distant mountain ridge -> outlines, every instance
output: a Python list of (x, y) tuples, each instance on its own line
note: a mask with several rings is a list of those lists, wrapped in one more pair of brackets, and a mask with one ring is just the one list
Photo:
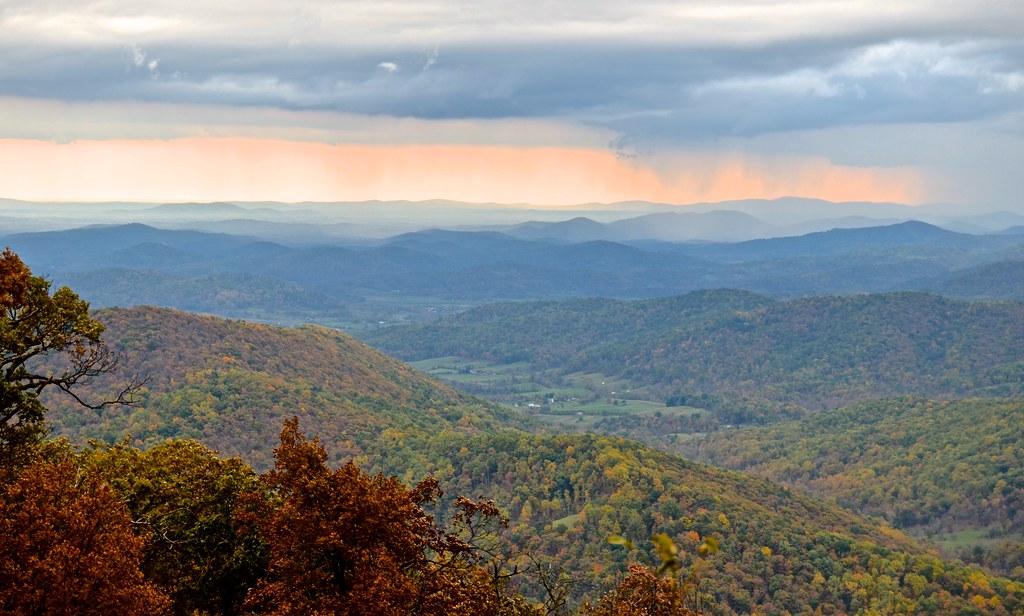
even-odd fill
[(238, 216), (254, 210), (251, 208), (246, 208), (234, 203), (222, 202), (213, 202), (211, 203), (170, 203), (158, 205), (147, 209), (146, 211), (152, 213), (184, 214), (221, 215), (229, 215)]
[[(700, 289), (736, 288), (779, 297), (874, 292), (922, 288), (943, 292), (942, 287), (921, 286), (922, 281), (935, 280), (968, 268), (1024, 258), (1024, 239), (1016, 235), (974, 235), (955, 233), (920, 221), (856, 229), (841, 229), (798, 236), (729, 243), (674, 243), (649, 240), (624, 242), (588, 238), (597, 223), (580, 219), (560, 228), (579, 241), (516, 238), (500, 232), (433, 229), (402, 234), (382, 241), (354, 243), (284, 244), (249, 236), (166, 229), (140, 224), (83, 227), (69, 230), (7, 235), (0, 242), (15, 249), (38, 272), (56, 279), (77, 280), (82, 294), (103, 307), (121, 299), (104, 285), (124, 285), (110, 274), (119, 271), (139, 284), (139, 298), (169, 298), (181, 290), (181, 280), (203, 281), (215, 286), (207, 295), (229, 298), (238, 294), (229, 276), (247, 275), (259, 288), (238, 301), (167, 305), (202, 310), (221, 305), (220, 314), (292, 323), (301, 318), (334, 325), (356, 321), (357, 325), (408, 318), (421, 319), (467, 305), (495, 301), (597, 296), (631, 298), (669, 296)], [(304, 305), (280, 301), (280, 290), (292, 285), (298, 298), (310, 300)], [(988, 297), (984, 292), (969, 296), (971, 287), (950, 290), (951, 296)], [(537, 223), (520, 229), (543, 236), (547, 224)], [(347, 311), (324, 308), (324, 298), (346, 306)], [(669, 228), (657, 215), (643, 224)], [(993, 296), (1013, 297), (1012, 289)], [(160, 272), (147, 280), (142, 271)], [(84, 275), (104, 270), (106, 277)], [(683, 214), (665, 214), (678, 221)], [(284, 237), (303, 230), (291, 228)], [(729, 214), (711, 216), (729, 220)]]
[[(976, 234), (1012, 232), (1012, 225), (1024, 216), (1008, 213), (950, 219), (938, 217), (917, 217), (920, 213), (908, 208), (880, 212), (858, 209), (844, 216), (842, 210), (835, 215), (801, 220), (769, 222), (745, 211), (716, 208), (677, 208), (603, 223), (582, 216), (558, 222), (534, 221), (492, 229), (522, 239), (578, 242), (602, 239), (621, 242), (638, 241), (687, 242), (741, 242), (762, 239), (779, 239), (837, 230), (876, 227), (880, 228), (909, 223), (926, 224), (955, 232)], [(766, 211), (771, 202), (766, 202), (764, 207)], [(876, 216), (865, 215), (863, 210)]]
[(542, 239), (573, 242), (580, 242), (607, 239), (611, 236), (606, 225), (585, 217), (576, 217), (565, 221), (553, 222), (531, 221), (504, 228), (503, 233), (521, 239)]
[(908, 221), (900, 223), (882, 226), (820, 231), (798, 236), (751, 240), (730, 244), (719, 244), (691, 250), (706, 257), (710, 256), (723, 258), (748, 260), (770, 258), (786, 258), (816, 256), (831, 256), (842, 253), (871, 251), (896, 247), (910, 247), (924, 245), (976, 245), (986, 240), (976, 236), (949, 231), (934, 225), (918, 221)]
[(765, 237), (779, 232), (778, 228), (746, 213), (730, 210), (717, 210), (705, 213), (671, 212), (648, 214), (640, 217), (612, 222), (607, 225), (614, 237), (626, 240), (636, 240), (649, 239), (663, 241), (738, 241), (758, 237)]
[[(772, 199), (746, 199), (707, 203), (676, 204), (638, 201), (579, 204), (571, 206), (459, 202), (442, 200), (402, 201), (307, 202), (297, 203), (246, 201), (199, 203), (41, 203), (0, 199), (0, 213), (11, 217), (0, 217), (0, 232), (74, 228), (88, 223), (121, 224), (128, 222), (150, 222), (176, 228), (260, 235), (262, 239), (304, 243), (304, 227), (311, 241), (380, 237), (437, 226), (468, 229), (499, 229), (522, 225), (524, 220), (558, 224), (575, 217), (585, 217), (602, 224), (654, 214), (679, 213), (693, 222), (689, 225), (675, 225), (676, 231), (654, 228), (656, 236), (644, 238), (677, 241), (728, 241), (797, 235), (839, 227), (876, 226), (909, 220), (919, 220), (964, 233), (995, 233), (1024, 222), (1024, 211), (987, 211), (950, 204), (912, 206), (898, 203), (832, 202), (818, 199), (783, 197)], [(724, 211), (738, 212), (758, 220), (751, 229), (718, 227), (708, 222), (708, 232), (701, 238), (699, 216)], [(626, 242), (627, 237), (590, 234), (579, 239), (608, 239)], [(281, 229), (256, 223), (281, 223)], [(558, 235), (559, 231), (547, 231), (542, 236)]]
[(600, 223), (585, 217), (579, 217), (560, 222), (530, 222), (498, 229), (503, 233), (522, 239), (543, 239), (567, 242), (581, 242), (599, 240), (619, 241), (652, 240), (673, 242), (688, 241), (738, 241), (758, 237), (766, 237), (781, 233), (780, 229), (744, 213), (726, 210), (705, 213), (683, 212), (660, 212), (604, 223)]

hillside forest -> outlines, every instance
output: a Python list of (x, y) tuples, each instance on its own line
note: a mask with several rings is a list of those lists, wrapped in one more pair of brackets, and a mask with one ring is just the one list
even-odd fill
[[(528, 413), (460, 393), (338, 332), (314, 326), (288, 329), (151, 308), (91, 312), (76, 294), (32, 274), (14, 253), (0, 259), (4, 385), (0, 511), (0, 609), (6, 613), (543, 614), (1019, 613), (1024, 603), (1024, 586), (1014, 568), (964, 563), (893, 527), (905, 519), (869, 517), (805, 493), (794, 478), (767, 479), (703, 465), (631, 440), (588, 433), (553, 434)], [(986, 462), (1008, 477), (1004, 486), (968, 488), (991, 499), (1015, 489), (1019, 464), (999, 457)], [(1014, 407), (993, 405), (993, 423), (1012, 421)], [(939, 509), (932, 515), (937, 525), (972, 513)], [(999, 521), (1011, 532), (1016, 520)]]

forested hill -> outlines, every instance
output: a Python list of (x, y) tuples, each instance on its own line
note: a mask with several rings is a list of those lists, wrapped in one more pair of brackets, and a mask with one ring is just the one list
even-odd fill
[(425, 325), (388, 328), (367, 335), (371, 343), (406, 360), (450, 356), (508, 362), (529, 361), (536, 367), (567, 372), (591, 372), (623, 378), (684, 404), (706, 404), (709, 399), (725, 398), (822, 409), (866, 399), (912, 393), (930, 396), (1003, 395), (1021, 391), (1024, 380), (1024, 305), (1017, 303), (966, 303), (924, 294), (907, 293), (808, 298), (780, 301), (736, 291), (707, 291), (673, 298), (641, 301), (581, 300), (503, 304), (478, 308)]
[(922, 281), (917, 285), (912, 285), (921, 289), (940, 293), (950, 297), (999, 299), (1024, 301), (1024, 260), (1013, 260), (982, 265), (951, 273), (932, 279)]
[(689, 449), (688, 453), (721, 466), (745, 470), (828, 497), (861, 512), (881, 516), (898, 525), (941, 537), (973, 534), (987, 543), (989, 554), (971, 555), (1018, 577), (1024, 577), (1024, 449), (1024, 401), (979, 399), (943, 402), (908, 399), (896, 399), (862, 404), (768, 427), (713, 433)]
[(81, 438), (119, 439), (128, 433), (141, 444), (151, 444), (169, 437), (196, 438), (226, 454), (239, 454), (259, 466), (267, 465), (283, 419), (298, 414), (311, 432), (324, 436), (327, 449), (337, 459), (344, 459), (373, 445), (378, 434), (385, 429), (415, 428), (430, 431), (450, 429), (470, 433), (519, 423), (518, 416), (500, 407), (466, 396), (339, 332), (321, 327), (284, 328), (228, 320), (151, 307), (101, 310), (96, 316), (108, 327), (103, 337), (122, 357), (120, 372), (104, 377), (84, 393), (97, 399), (114, 386), (138, 375), (147, 380), (138, 407), (112, 407), (95, 413), (75, 406), (58, 394), (47, 401), (54, 410), (50, 418), (56, 433)]
[[(849, 229), (839, 228), (796, 236), (753, 240), (729, 244), (694, 245), (689, 251), (700, 254), (706, 258), (716, 258), (737, 261), (745, 261), (769, 258), (820, 257), (831, 255), (862, 253), (874, 251), (890, 251), (897, 247), (901, 249), (936, 249), (940, 246), (960, 249), (980, 245), (986, 240), (982, 237), (952, 232), (917, 220), (902, 223), (882, 226)], [(998, 241), (1011, 245), (1013, 240), (1002, 239)]]
[[(129, 433), (135, 443), (146, 447), (173, 437), (195, 438), (228, 454), (237, 454), (262, 468), (267, 467), (282, 419), (298, 414), (304, 430), (319, 437), (337, 463), (352, 456), (364, 468), (396, 474), (409, 484), (431, 474), (438, 477), (449, 500), (459, 495), (490, 498), (511, 518), (507, 542), (514, 556), (528, 554), (563, 570), (574, 580), (573, 597), (596, 596), (622, 575), (627, 561), (648, 560), (649, 537), (664, 531), (680, 544), (686, 565), (697, 562), (700, 542), (711, 536), (722, 548), (703, 559), (702, 587), (717, 614), (807, 612), (819, 607), (828, 614), (891, 609), (890, 613), (952, 613), (980, 604), (983, 613), (1012, 614), (1024, 600), (1024, 586), (954, 562), (944, 561), (893, 528), (759, 479), (690, 462), (631, 441), (590, 435), (542, 436), (513, 428), (524, 425), (519, 416), (455, 392), (343, 335), (323, 328), (282, 329), (149, 308), (101, 311), (98, 316), (107, 324), (106, 340), (124, 355), (127, 372), (141, 371), (151, 377), (138, 407), (89, 412), (62, 405), (49, 414), (56, 432), (81, 445), (90, 436), (118, 442)], [(609, 535), (623, 535), (636, 541), (641, 551), (630, 553), (607, 542)], [(739, 304), (759, 299), (739, 294)]]
[(694, 292), (676, 297), (634, 301), (598, 298), (573, 300), (503, 303), (486, 305), (424, 325), (386, 328), (366, 335), (370, 342), (408, 361), (451, 355), (509, 362), (528, 361), (545, 366), (566, 363), (587, 350), (600, 345), (621, 344), (667, 334), (681, 326), (693, 326), (720, 319), (723, 315), (766, 309), (774, 304), (772, 299), (744, 291), (717, 290)]
[(725, 431), (709, 435), (688, 450), (696, 457), (730, 468), (749, 470), (783, 483), (798, 485), (815, 493), (838, 498), (843, 505), (885, 518), (904, 527), (923, 525), (951, 528), (967, 525), (982, 527), (996, 524), (1024, 535), (1024, 451), (1017, 445), (1024, 440), (1024, 401), (992, 399), (945, 401), (893, 399), (865, 403), (767, 427)]
[[(703, 561), (701, 588), (710, 596), (711, 614), (872, 614), (1013, 614), (1024, 599), (1024, 583), (1002, 581), (976, 568), (941, 559), (893, 528), (764, 480), (687, 461), (628, 440), (584, 434), (553, 436), (508, 433), (435, 442), (428, 457), (436, 465), (427, 469), (441, 478), (450, 494), (489, 495), (511, 516), (510, 537), (517, 553), (541, 554), (577, 580), (576, 593), (590, 593), (613, 582), (631, 558), (648, 561), (646, 539), (661, 531), (679, 539), (682, 560), (688, 565), (698, 560), (698, 537), (715, 537), (722, 550)], [(639, 550), (631, 554), (606, 542), (610, 534), (639, 540)], [(989, 584), (991, 591), (980, 591), (981, 584)]]

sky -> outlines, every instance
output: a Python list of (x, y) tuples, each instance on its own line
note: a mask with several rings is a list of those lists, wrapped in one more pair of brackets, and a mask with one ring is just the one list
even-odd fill
[(138, 200), (142, 201), (442, 199), (547, 205), (640, 200), (680, 203), (794, 195), (835, 200), (961, 204), (965, 211), (1023, 210), (1018, 169), (1024, 158), (1024, 2), (1017, 0), (604, 1), (518, 2), (439, 0), (183, 2), (172, 0), (0, 0), (0, 197), (67, 201)]

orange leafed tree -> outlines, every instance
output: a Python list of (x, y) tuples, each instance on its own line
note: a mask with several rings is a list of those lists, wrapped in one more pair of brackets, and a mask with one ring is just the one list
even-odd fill
[(248, 595), (246, 607), (253, 612), (271, 614), (394, 615), (408, 613), (482, 616), (501, 613), (503, 601), (485, 570), (476, 563), (473, 546), (440, 527), (421, 507), (440, 496), (436, 480), (428, 479), (410, 490), (394, 477), (367, 475), (351, 462), (335, 470), (327, 468), (325, 451), (317, 441), (308, 441), (300, 434), (297, 419), (286, 421), (279, 446), (275, 451), (275, 469), (264, 477), (277, 504), (259, 496), (247, 515), (271, 546), (268, 576)]
[(685, 599), (674, 579), (659, 577), (651, 568), (638, 564), (630, 565), (628, 574), (616, 588), (602, 597), (596, 605), (583, 609), (585, 616), (697, 616), (697, 612), (691, 611), (686, 605)]
[(144, 579), (140, 566), (145, 539), (135, 534), (127, 510), (110, 487), (94, 476), (66, 462), (38, 462), (27, 467), (11, 482), (0, 487), (0, 614), (152, 615), (165, 613), (169, 606), (168, 598)]

